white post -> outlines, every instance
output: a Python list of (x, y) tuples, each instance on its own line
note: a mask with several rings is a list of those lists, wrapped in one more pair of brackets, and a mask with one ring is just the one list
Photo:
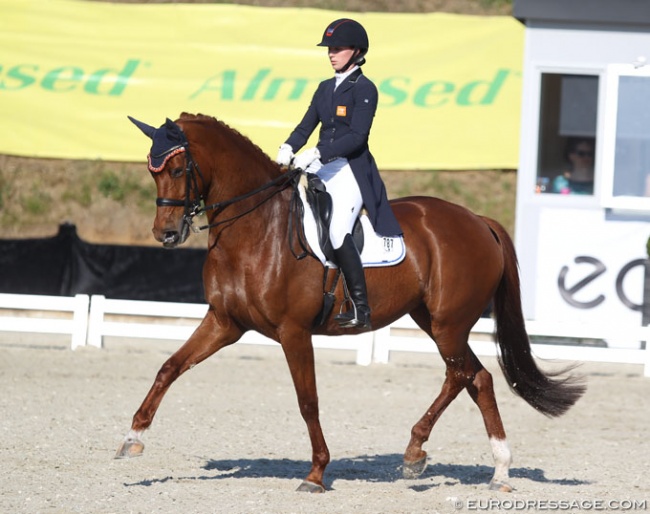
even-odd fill
[(90, 309), (88, 330), (87, 345), (102, 349), (102, 329), (104, 314), (104, 305), (106, 298), (102, 295), (93, 295), (90, 304)]
[(89, 309), (90, 298), (89, 295), (83, 294), (76, 294), (74, 301), (75, 304), (73, 313), (72, 328), (71, 349), (74, 350), (78, 347), (86, 345), (88, 325)]
[(643, 340), (645, 343), (645, 349), (643, 352), (645, 356), (643, 368), (643, 376), (645, 377), (650, 378), (650, 325), (648, 325), (642, 330), (645, 334)]
[(370, 333), (366, 333), (356, 337), (361, 338), (360, 343), (356, 353), (356, 364), (366, 366), (372, 364), (373, 354), (374, 336)]
[(389, 361), (389, 356), (390, 352), (389, 348), (391, 333), (391, 327), (389, 325), (377, 330), (373, 334), (374, 336), (373, 361), (377, 363), (387, 364)]

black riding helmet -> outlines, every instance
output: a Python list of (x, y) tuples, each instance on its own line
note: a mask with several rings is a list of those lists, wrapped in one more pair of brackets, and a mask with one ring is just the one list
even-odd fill
[(323, 33), (322, 40), (317, 46), (332, 47), (352, 47), (357, 50), (350, 61), (341, 71), (345, 71), (353, 64), (360, 66), (365, 63), (365, 56), (369, 48), (369, 41), (366, 31), (362, 25), (356, 21), (351, 19), (343, 18), (334, 21), (330, 23)]

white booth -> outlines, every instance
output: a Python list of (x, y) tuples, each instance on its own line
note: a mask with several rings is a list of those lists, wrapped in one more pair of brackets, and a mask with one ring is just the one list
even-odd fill
[(526, 25), (515, 240), (520, 262), (524, 311), (527, 319), (640, 326), (642, 318), (646, 246), (650, 233), (650, 0), (514, 0), (513, 15)]

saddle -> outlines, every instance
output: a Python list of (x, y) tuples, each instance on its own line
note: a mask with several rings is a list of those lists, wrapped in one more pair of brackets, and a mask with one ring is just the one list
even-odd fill
[[(327, 192), (326, 187), (322, 180), (316, 174), (310, 173), (305, 174), (307, 180), (306, 193), (307, 201), (314, 215), (316, 221), (319, 244), (326, 258), (331, 262), (335, 262), (333, 247), (329, 236), (329, 232), (331, 223), (333, 202), (331, 195)], [(359, 253), (363, 252), (364, 242), (364, 232), (359, 218), (356, 218), (353, 229), (352, 236)]]

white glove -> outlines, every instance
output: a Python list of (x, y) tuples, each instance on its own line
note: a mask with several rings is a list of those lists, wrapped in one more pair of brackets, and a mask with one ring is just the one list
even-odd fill
[(305, 171), (311, 164), (320, 159), (320, 153), (317, 147), (313, 147), (304, 151), (295, 157), (293, 163), (295, 168), (299, 168)]
[(291, 146), (287, 144), (282, 144), (279, 148), (279, 150), (276, 158), (276, 162), (282, 166), (288, 166), (293, 158), (294, 154)]

